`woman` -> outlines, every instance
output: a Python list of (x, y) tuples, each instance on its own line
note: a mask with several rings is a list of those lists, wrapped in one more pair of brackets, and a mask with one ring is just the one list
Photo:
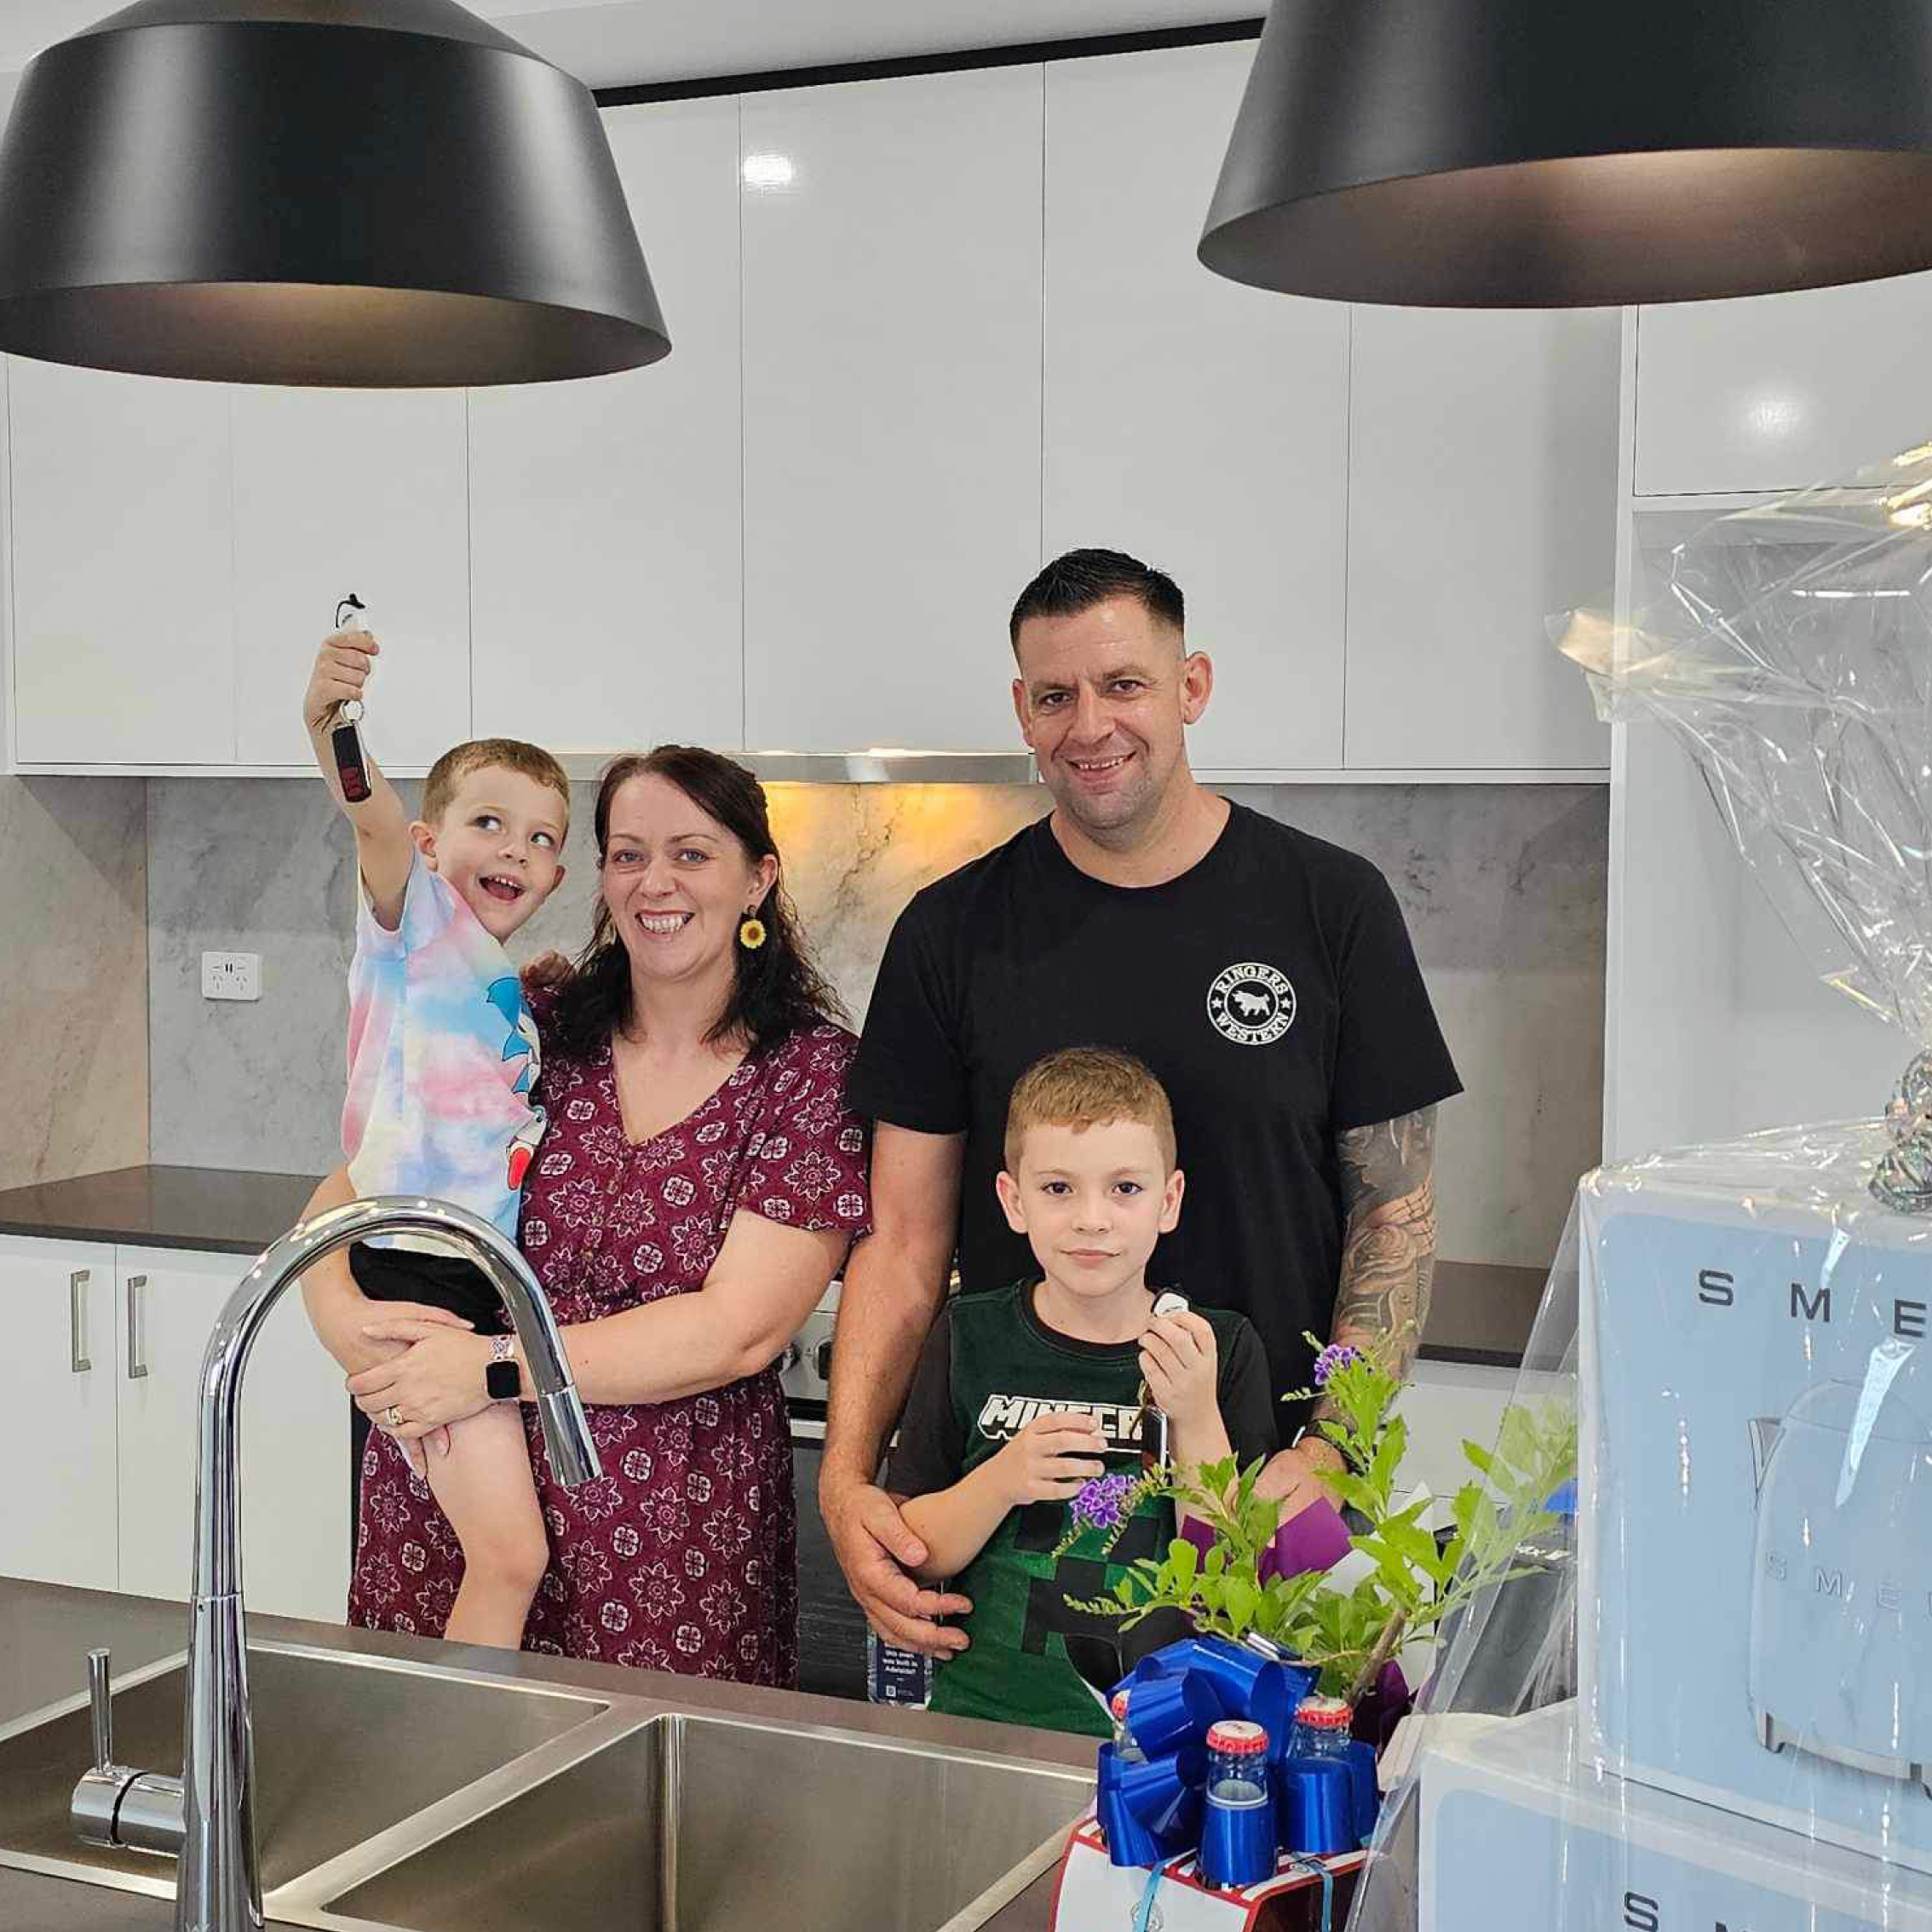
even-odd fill
[[(552, 1555), (525, 1632), (526, 1648), (784, 1687), (796, 1682), (795, 1524), (790, 1441), (776, 1360), (868, 1223), (865, 1135), (844, 1099), (854, 1038), (831, 1019), (838, 1004), (807, 957), (780, 881), (762, 791), (743, 767), (708, 750), (672, 746), (619, 760), (605, 775), (594, 814), (601, 894), (591, 942), (566, 978), (532, 995), (541, 1037), (546, 1130), (524, 1190), (520, 1245), (552, 1302), (604, 1466), (602, 1478), (570, 1492), (551, 1476), (533, 1407), (524, 1413)], [(358, 1406), (382, 1426), (365, 1456), (350, 1623), (440, 1635), (462, 1573), (457, 1541), (407, 1457), (434, 1451), (437, 1429), (482, 1407), (490, 1338), (363, 1301), (338, 1258), (309, 1302), (324, 1340), (347, 1366)]]

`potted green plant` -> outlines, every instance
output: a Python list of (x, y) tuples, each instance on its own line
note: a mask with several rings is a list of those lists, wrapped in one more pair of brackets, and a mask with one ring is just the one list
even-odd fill
[(1432, 1498), (1398, 1505), (1407, 1427), (1394, 1408), (1404, 1383), (1377, 1353), (1331, 1346), (1317, 1355), (1314, 1389), (1283, 1399), (1323, 1395), (1333, 1412), (1318, 1428), (1344, 1458), (1343, 1469), (1320, 1474), (1334, 1502), (1360, 1521), (1349, 1542), (1373, 1567), (1352, 1584), (1339, 1584), (1325, 1571), (1272, 1574), (1269, 1555), (1280, 1524), (1279, 1502), (1256, 1493), (1260, 1462), (1238, 1471), (1232, 1460), (1132, 1481), (1118, 1476), (1101, 1479), (1076, 1498), (1066, 1549), (1097, 1530), (1109, 1550), (1137, 1500), (1147, 1495), (1166, 1496), (1205, 1523), (1215, 1537), (1205, 1555), (1185, 1536), (1173, 1539), (1164, 1559), (1136, 1561), (1110, 1597), (1074, 1605), (1087, 1613), (1120, 1619), (1124, 1630), (1159, 1610), (1180, 1610), (1199, 1632), (1238, 1642), (1258, 1634), (1320, 1670), (1321, 1692), (1356, 1703), (1401, 1644), (1425, 1636), (1481, 1592), (1527, 1573), (1516, 1553), (1556, 1522), (1548, 1503), (1577, 1473), (1574, 1415), (1556, 1401), (1507, 1407), (1493, 1452), (1466, 1440), (1461, 1447), (1473, 1473), (1450, 1499), (1451, 1532), (1442, 1538), (1422, 1522)]

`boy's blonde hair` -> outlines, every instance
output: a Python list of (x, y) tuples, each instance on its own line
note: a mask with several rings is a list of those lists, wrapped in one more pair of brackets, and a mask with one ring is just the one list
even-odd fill
[(1026, 1132), (1033, 1126), (1053, 1125), (1081, 1129), (1115, 1121), (1131, 1121), (1148, 1127), (1155, 1135), (1165, 1170), (1171, 1174), (1176, 1164), (1176, 1138), (1170, 1101), (1159, 1080), (1141, 1060), (1115, 1049), (1088, 1046), (1056, 1050), (1035, 1061), (1017, 1080), (1009, 1100), (1003, 1147), (1006, 1170), (1017, 1174)]
[(571, 800), (568, 778), (556, 757), (535, 745), (505, 738), (492, 738), (465, 742), (448, 750), (433, 765), (425, 781), (422, 808), (423, 821), (434, 825), (440, 820), (463, 781), (479, 770), (492, 767), (507, 768), (557, 791), (562, 800), (565, 831), (568, 830)]

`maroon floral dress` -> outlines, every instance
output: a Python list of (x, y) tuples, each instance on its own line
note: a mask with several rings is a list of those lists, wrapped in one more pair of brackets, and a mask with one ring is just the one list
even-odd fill
[[(525, 1631), (525, 1649), (789, 1688), (797, 1677), (796, 1521), (790, 1438), (777, 1365), (707, 1393), (658, 1405), (595, 1406), (587, 1411), (605, 1474), (572, 1492), (552, 1477), (533, 1405), (524, 1415), (552, 1555)], [(738, 1210), (809, 1231), (865, 1232), (870, 1211), (865, 1129), (846, 1104), (846, 1077), (857, 1043), (844, 1029), (825, 1023), (750, 1055), (688, 1118), (641, 1144), (629, 1141), (622, 1123), (609, 1045), (581, 1061), (546, 1052), (538, 1095), (549, 1123), (524, 1191), (520, 1245), (562, 1325), (585, 1322), (701, 1287)], [(377, 1432), (365, 1452), (348, 1622), (363, 1627), (440, 1636), (463, 1574), (456, 1534), (394, 1441)]]

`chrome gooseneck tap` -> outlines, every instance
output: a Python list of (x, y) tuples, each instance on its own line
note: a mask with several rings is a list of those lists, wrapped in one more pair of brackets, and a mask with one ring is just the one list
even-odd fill
[(200, 1388), (190, 1639), (186, 1675), (183, 1774), (179, 1780), (114, 1764), (106, 1653), (89, 1653), (95, 1763), (76, 1785), (71, 1817), (83, 1842), (177, 1854), (176, 1932), (258, 1932), (264, 1920), (253, 1810), (254, 1765), (239, 1544), (238, 1435), (241, 1380), (256, 1335), (286, 1285), (325, 1255), (372, 1234), (404, 1232), (441, 1237), (474, 1259), (495, 1287), (512, 1322), (533, 1388), (553, 1472), (569, 1488), (602, 1474), (558, 1328), (546, 1297), (514, 1245), (486, 1221), (451, 1203), (389, 1196), (352, 1203), (299, 1224), (263, 1254), (231, 1296), (214, 1328), (203, 1361)]

